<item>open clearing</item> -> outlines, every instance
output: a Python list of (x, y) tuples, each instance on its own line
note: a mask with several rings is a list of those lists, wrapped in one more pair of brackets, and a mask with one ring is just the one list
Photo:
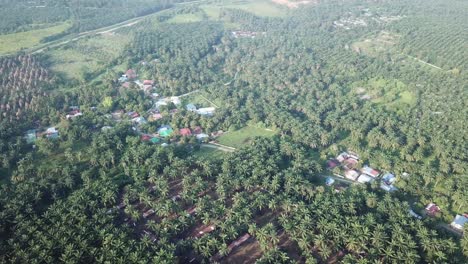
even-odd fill
[(399, 42), (400, 37), (399, 35), (384, 31), (381, 31), (378, 35), (365, 39), (366, 40), (356, 42), (351, 45), (352, 49), (358, 53), (362, 53), (366, 55), (375, 57), (381, 54), (389, 51), (394, 46)]
[(219, 137), (218, 140), (220, 144), (236, 148), (243, 145), (248, 143), (255, 137), (270, 137), (275, 136), (276, 132), (262, 128), (255, 127), (251, 126), (248, 126), (241, 129), (234, 131), (226, 133)]
[(0, 35), (0, 55), (4, 55), (16, 52), (21, 50), (30, 48), (40, 43), (43, 38), (57, 34), (62, 32), (66, 30), (70, 27), (70, 23), (65, 22), (61, 24), (54, 26), (46, 28), (22, 32), (3, 35)]
[(120, 56), (123, 51), (125, 46), (130, 40), (128, 36), (116, 33), (114, 34), (110, 34), (96, 35), (86, 39), (82, 39), (58, 49), (54, 49), (47, 52), (52, 62), (52, 69), (57, 72), (64, 74), (70, 78), (82, 80), (85, 75), (94, 73), (104, 69), (104, 67)]
[(219, 16), (222, 9), (240, 9), (254, 14), (258, 16), (273, 17), (280, 17), (286, 15), (287, 10), (277, 6), (271, 2), (266, 0), (252, 1), (254, 0), (248, 0), (246, 1), (231, 1), (226, 3), (218, 4), (211, 4), (208, 6), (204, 5), (200, 6), (210, 18), (215, 19), (219, 19)]
[(202, 14), (198, 14), (180, 14), (176, 15), (168, 20), (167, 19), (167, 23), (187, 23), (198, 22), (203, 20), (203, 18)]

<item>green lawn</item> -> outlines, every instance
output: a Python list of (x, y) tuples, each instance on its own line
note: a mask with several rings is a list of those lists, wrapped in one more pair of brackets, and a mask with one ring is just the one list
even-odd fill
[(255, 137), (270, 137), (275, 136), (276, 132), (268, 130), (264, 128), (260, 128), (252, 126), (248, 126), (241, 129), (235, 131), (231, 131), (224, 134), (218, 138), (219, 143), (228, 146), (237, 148), (251, 141)]
[(210, 159), (216, 159), (220, 158), (227, 153), (225, 152), (217, 149), (205, 147), (200, 147), (200, 149), (193, 153), (198, 157)]
[(52, 70), (66, 75), (66, 77), (81, 80), (83, 80), (84, 75), (98, 72), (105, 69), (111, 61), (119, 57), (124, 51), (124, 49), (131, 39), (130, 36), (121, 34), (107, 34), (103, 35), (97, 35), (90, 38), (82, 39), (60, 48), (50, 50), (46, 52), (50, 57), (52, 64)]
[(203, 16), (200, 14), (179, 14), (171, 18), (166, 22), (168, 23), (187, 23), (198, 22), (203, 20)]
[(64, 21), (64, 23), (54, 26), (46, 28), (16, 33), (4, 35), (0, 35), (0, 54), (7, 54), (14, 53), (22, 49), (26, 49), (31, 48), (39, 44), (42, 39), (46, 37), (60, 33), (64, 31), (70, 27), (70, 23)]
[(279, 7), (275, 5), (270, 1), (266, 0), (241, 0), (239, 1), (234, 0), (230, 1), (221, 3), (223, 4), (218, 4), (202, 5), (201, 7), (210, 18), (217, 20), (222, 9), (229, 9), (227, 8), (236, 9), (240, 9), (245, 11), (250, 12), (258, 16), (271, 17), (280, 17), (286, 15), (287, 9)]

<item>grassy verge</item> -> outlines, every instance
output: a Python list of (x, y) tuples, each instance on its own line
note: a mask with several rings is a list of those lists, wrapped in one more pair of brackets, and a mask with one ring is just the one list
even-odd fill
[(40, 42), (43, 38), (57, 34), (62, 32), (66, 30), (70, 27), (70, 23), (64, 22), (64, 23), (54, 26), (46, 28), (16, 33), (4, 35), (0, 35), (0, 55), (14, 53), (23, 49), (33, 48), (36, 45), (40, 44)]
[(275, 136), (276, 132), (262, 128), (252, 126), (248, 126), (241, 129), (223, 134), (223, 135), (218, 138), (219, 143), (228, 146), (236, 148), (248, 143), (255, 137), (270, 137)]

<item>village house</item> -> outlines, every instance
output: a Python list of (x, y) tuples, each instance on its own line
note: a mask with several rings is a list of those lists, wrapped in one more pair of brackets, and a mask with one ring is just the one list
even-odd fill
[(166, 125), (162, 126), (158, 129), (158, 134), (163, 137), (168, 137), (172, 134), (173, 130), (170, 126)]
[(76, 108), (75, 110), (75, 108), (73, 109), (66, 115), (66, 119), (73, 119), (79, 116), (80, 116), (84, 115), (80, 112), (80, 110)]
[(392, 184), (396, 181), (396, 177), (392, 174), (390, 173), (386, 173), (382, 178), (381, 185), (380, 184), (381, 189), (382, 189), (388, 192), (392, 192), (397, 190), (397, 188)]
[(143, 85), (149, 85), (153, 86), (154, 85), (154, 81), (152, 80), (144, 80), (143, 83)]
[(196, 136), (197, 140), (202, 141), (209, 138), (209, 135), (201, 133), (202, 134), (196, 134)]
[(465, 215), (456, 215), (456, 216), (452, 223), (450, 224), (452, 228), (453, 228), (461, 232), (463, 232), (464, 228), (464, 226), (468, 221), (468, 214), (463, 214)]
[(179, 130), (179, 134), (182, 136), (191, 136), (192, 134), (191, 130), (188, 128), (183, 128)]
[(374, 178), (366, 174), (361, 174), (358, 179), (357, 181), (361, 183), (366, 183), (371, 182), (375, 179)]
[(345, 171), (345, 176), (346, 178), (351, 180), (356, 181), (356, 180), (359, 176), (359, 172), (355, 170), (351, 169), (349, 169)]
[(37, 139), (37, 131), (35, 129), (31, 129), (31, 130), (26, 131), (25, 136), (26, 142), (29, 144), (34, 144)]
[(214, 115), (215, 109), (214, 107), (208, 107), (204, 108), (200, 108), (197, 110), (195, 111), (199, 114), (205, 116), (210, 116)]
[(55, 127), (52, 127), (48, 128), (45, 132), (46, 138), (51, 139), (55, 139), (59, 137), (59, 133), (57, 129)]
[(352, 152), (341, 152), (336, 158), (337, 161), (343, 164), (343, 167), (346, 169), (354, 169), (357, 164), (359, 160), (359, 156), (356, 154)]
[(138, 125), (142, 125), (147, 123), (146, 119), (143, 117), (135, 117), (137, 118), (133, 118), (132, 121), (134, 123)]
[(161, 113), (154, 113), (150, 115), (149, 120), (150, 121), (155, 121), (160, 119), (164, 117), (163, 116)]
[(335, 180), (333, 178), (329, 177), (327, 177), (325, 182), (327, 186), (332, 186), (334, 184)]
[(438, 206), (434, 203), (430, 203), (426, 206), (425, 210), (427, 215), (431, 216), (432, 217), (436, 216), (438, 212), (439, 213), (441, 211), (439, 206)]
[(339, 164), (338, 160), (334, 159), (331, 159), (327, 161), (327, 169), (330, 170), (334, 169), (335, 167), (339, 166)]
[(361, 171), (363, 173), (374, 178), (378, 177), (380, 175), (380, 171), (374, 169), (366, 165), (366, 166), (363, 167)]
[(132, 69), (130, 69), (126, 71), (125, 75), (128, 79), (132, 80), (130, 79), (136, 79), (137, 77), (136, 71)]

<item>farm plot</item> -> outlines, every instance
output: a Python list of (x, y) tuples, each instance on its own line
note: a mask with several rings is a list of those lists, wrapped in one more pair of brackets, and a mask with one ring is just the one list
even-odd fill
[(363, 54), (370, 56), (375, 57), (381, 54), (391, 51), (394, 46), (399, 43), (400, 36), (396, 34), (384, 31), (381, 31), (378, 35), (374, 36), (361, 41), (356, 42), (351, 45), (352, 49), (358, 53)]
[(16, 33), (3, 35), (0, 36), (0, 55), (10, 54), (21, 50), (31, 48), (41, 43), (39, 42), (46, 37), (54, 35), (65, 31), (70, 27), (70, 23), (63, 23), (51, 27), (23, 32)]
[(203, 5), (201, 7), (210, 18), (217, 20), (222, 10), (227, 8), (234, 9), (240, 9), (245, 11), (250, 12), (258, 16), (271, 17), (281, 17), (287, 14), (287, 10), (280, 7), (267, 0), (262, 0), (256, 1), (250, 0), (238, 1), (232, 0), (234, 1), (224, 2), (221, 4), (211, 4), (208, 6)]
[(252, 126), (248, 126), (241, 129), (234, 131), (226, 133), (219, 137), (218, 140), (220, 144), (232, 147), (238, 147), (248, 143), (255, 137), (272, 137), (277, 133), (274, 131), (263, 128), (260, 128)]
[(52, 62), (52, 69), (57, 72), (64, 74), (66, 77), (81, 80), (86, 79), (87, 76), (103, 70), (107, 66), (115, 59), (119, 57), (124, 50), (125, 45), (130, 41), (130, 36), (114, 33), (109, 33), (107, 34), (97, 35), (90, 38), (78, 40), (77, 42), (69, 44), (61, 48), (48, 51), (47, 54)]

